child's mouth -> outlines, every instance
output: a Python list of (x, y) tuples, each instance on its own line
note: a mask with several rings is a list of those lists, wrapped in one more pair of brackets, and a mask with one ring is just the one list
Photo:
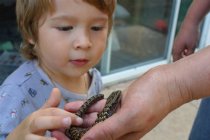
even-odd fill
[(79, 66), (83, 66), (87, 64), (88, 62), (88, 60), (86, 59), (77, 59), (73, 60), (70, 60), (70, 62), (74, 65)]

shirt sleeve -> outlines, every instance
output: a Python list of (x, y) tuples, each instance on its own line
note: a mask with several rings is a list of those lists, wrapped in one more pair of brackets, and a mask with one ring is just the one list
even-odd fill
[(17, 86), (11, 85), (2, 85), (4, 86), (0, 86), (0, 125), (0, 140), (5, 140), (9, 133), (20, 124), (21, 121), (22, 109), (25, 103), (23, 93), (21, 93), (21, 88)]

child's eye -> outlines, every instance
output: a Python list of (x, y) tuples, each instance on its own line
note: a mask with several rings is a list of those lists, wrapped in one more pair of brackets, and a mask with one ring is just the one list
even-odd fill
[(73, 29), (73, 26), (62, 26), (60, 27), (56, 27), (58, 30), (63, 31), (69, 31)]
[(100, 31), (104, 28), (101, 26), (94, 26), (90, 28), (94, 31)]

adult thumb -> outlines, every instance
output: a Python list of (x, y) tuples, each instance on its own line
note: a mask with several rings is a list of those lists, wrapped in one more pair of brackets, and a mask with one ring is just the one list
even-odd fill
[(41, 107), (43, 108), (56, 107), (60, 104), (61, 98), (61, 94), (58, 88), (53, 88), (52, 92), (51, 92), (50, 96), (43, 106)]

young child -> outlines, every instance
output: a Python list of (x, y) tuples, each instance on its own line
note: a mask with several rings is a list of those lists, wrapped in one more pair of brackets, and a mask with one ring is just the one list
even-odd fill
[[(102, 85), (100, 74), (94, 67), (99, 61), (106, 47), (107, 40), (112, 24), (112, 16), (115, 6), (115, 0), (16, 0), (16, 12), (18, 25), (23, 38), (23, 42), (20, 49), (22, 53), (28, 60), (23, 64), (4, 81), (0, 88), (0, 140), (9, 140), (40, 139), (46, 137), (46, 131), (56, 129), (69, 127), (70, 124), (79, 125), (83, 122), (81, 119), (70, 113), (58, 108), (63, 108), (65, 103), (72, 101), (85, 99), (100, 92)], [(59, 92), (61, 92), (61, 100)]]

